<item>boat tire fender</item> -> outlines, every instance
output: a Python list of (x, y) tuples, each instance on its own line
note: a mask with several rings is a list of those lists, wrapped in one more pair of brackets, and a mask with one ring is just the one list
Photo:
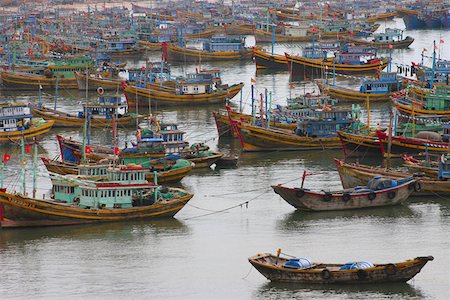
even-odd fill
[(342, 201), (345, 202), (347, 202), (351, 200), (351, 196), (350, 193), (344, 193), (342, 197)]
[(298, 189), (296, 192), (296, 196), (299, 198), (303, 197), (305, 193), (303, 189)]
[(323, 201), (328, 202), (330, 202), (332, 199), (332, 194), (327, 192), (326, 192), (323, 197)]
[(394, 191), (390, 191), (387, 193), (387, 197), (392, 200), (393, 199), (395, 198), (396, 194), (396, 192)]
[(387, 275), (395, 275), (397, 272), (397, 268), (394, 264), (390, 263), (391, 264), (387, 264), (384, 270)]
[(357, 273), (358, 279), (363, 280), (364, 280), (368, 277), (368, 273), (364, 270), (363, 269), (359, 269), (356, 273)]
[(371, 191), (368, 195), (368, 199), (371, 201), (373, 201), (376, 197), (376, 193), (372, 192)]
[(97, 93), (100, 95), (103, 95), (104, 93), (104, 89), (102, 87), (98, 87), (97, 89)]
[(327, 280), (329, 280), (331, 277), (331, 273), (328, 269), (324, 269), (323, 271), (322, 269), (321, 275), (322, 279)]
[(421, 191), (422, 187), (420, 182), (416, 181), (415, 183), (414, 181), (414, 191), (417, 192)]

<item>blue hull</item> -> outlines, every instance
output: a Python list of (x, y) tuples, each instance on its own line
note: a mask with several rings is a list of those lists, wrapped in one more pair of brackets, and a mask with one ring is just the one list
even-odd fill
[(450, 13), (445, 13), (441, 18), (441, 23), (443, 28), (450, 28)]

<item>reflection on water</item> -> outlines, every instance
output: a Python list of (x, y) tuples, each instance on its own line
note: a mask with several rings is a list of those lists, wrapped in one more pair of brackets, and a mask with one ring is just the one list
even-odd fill
[(342, 285), (310, 284), (286, 283), (281, 283), (267, 282), (254, 292), (253, 298), (258, 299), (278, 299), (282, 298), (301, 299), (316, 299), (320, 298), (345, 299), (423, 299), (424, 296), (420, 289), (414, 287), (407, 283), (370, 284), (352, 285)]
[(70, 226), (48, 227), (41, 227), (30, 229), (24, 228), (5, 230), (0, 230), (0, 252), (6, 250), (10, 247), (20, 247), (20, 245), (27, 245), (31, 243), (47, 243), (51, 240), (67, 241), (74, 240), (82, 241), (93, 240), (107, 240), (111, 241), (118, 240), (131, 240), (145, 236), (151, 236), (155, 237), (162, 236), (188, 235), (190, 230), (183, 222), (176, 219), (162, 219), (158, 220), (137, 221), (89, 224)]

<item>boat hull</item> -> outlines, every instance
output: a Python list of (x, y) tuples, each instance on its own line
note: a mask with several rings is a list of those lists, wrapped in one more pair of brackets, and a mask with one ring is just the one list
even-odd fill
[(22, 131), (20, 131), (0, 132), (0, 143), (8, 143), (14, 141), (20, 140), (22, 137), (26, 139), (31, 139), (47, 133), (50, 131), (54, 124), (54, 121), (50, 120), (46, 121), (45, 122), (45, 123), (38, 126), (34, 125), (27, 129)]
[(162, 47), (167, 47), (168, 57), (169, 61), (190, 62), (220, 61), (234, 60), (251, 59), (253, 54), (253, 49), (247, 48), (241, 51), (224, 51), (210, 52), (201, 50), (186, 48), (182, 48), (172, 45), (167, 44), (167, 46)]
[(389, 101), (393, 93), (381, 94), (376, 94), (362, 93), (358, 91), (354, 90), (340, 88), (335, 86), (317, 83), (321, 91), (322, 92), (330, 96), (331, 98), (336, 99), (343, 101), (359, 102), (363, 102), (368, 100), (372, 102), (375, 101), (377, 102), (382, 101)]
[(255, 62), (257, 69), (278, 70), (288, 70), (288, 67), (286, 57), (282, 55), (273, 55), (255, 48), (253, 53)]

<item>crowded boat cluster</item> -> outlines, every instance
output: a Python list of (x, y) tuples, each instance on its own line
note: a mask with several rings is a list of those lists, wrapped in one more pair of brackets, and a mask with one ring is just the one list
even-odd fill
[[(35, 101), (28, 103), (2, 103), (0, 107), (0, 142), (21, 145), (20, 161), (32, 156), (33, 171), (27, 170), (24, 163), (17, 167), (22, 184), (7, 188), (4, 177), (15, 170), (8, 162), (15, 153), (4, 153), (1, 165), (0, 228), (70, 225), (87, 223), (171, 217), (183, 208), (194, 195), (190, 191), (172, 186), (199, 168), (239, 168), (239, 157), (214, 150), (205, 143), (189, 143), (178, 124), (164, 122), (158, 115), (158, 108), (215, 105), (214, 117), (219, 138), (239, 141), (243, 151), (320, 151), (330, 149), (342, 149), (344, 159), (334, 159), (344, 189), (336, 191), (307, 189), (304, 184), (309, 172), (303, 172), (301, 187), (290, 187), (274, 182), (273, 191), (298, 210), (315, 211), (369, 208), (402, 204), (413, 196), (450, 196), (450, 88), (449, 83), (450, 63), (440, 51), (446, 40), (430, 41), (429, 50), (410, 64), (393, 63), (397, 50), (414, 47), (415, 40), (401, 29), (388, 27), (379, 30), (381, 21), (402, 17), (406, 29), (429, 29), (444, 30), (449, 28), (450, 5), (444, 1), (284, 1), (176, 1), (105, 7), (100, 3), (89, 3), (81, 9), (53, 6), (35, 7), (26, 1), (22, 6), (7, 8), (0, 12), (0, 39), (1, 89), (5, 91), (33, 93)], [(342, 264), (314, 263), (304, 258), (286, 259), (278, 254), (259, 254), (249, 258), (250, 263), (271, 281), (335, 283), (370, 282), (405, 282), (415, 276), (433, 256), (420, 257), (400, 263), (376, 264), (361, 262)], [(290, 96), (285, 104), (275, 103), (272, 90), (258, 95), (255, 89), (256, 78), (274, 72), (289, 73), (289, 86), (311, 85), (320, 93), (307, 92)], [(222, 82), (222, 70), (204, 68), (201, 63), (217, 61), (253, 62), (256, 74), (249, 82)], [(58, 109), (58, 91), (77, 90), (86, 95), (72, 112)], [(39, 139), (45, 135), (54, 135), (60, 152), (58, 158), (38, 157)], [(370, 126), (370, 103), (383, 103), (391, 112), (383, 117), (388, 126)], [(37, 195), (38, 159), (46, 168), (52, 187), (41, 199)], [(91, 128), (110, 128), (113, 138), (109, 145), (91, 144)], [(136, 137), (131, 144), (117, 138), (117, 127), (133, 129)], [(275, 44), (301, 45), (301, 53), (275, 53)], [(351, 160), (373, 156), (381, 166), (364, 165)], [(244, 109), (243, 85), (251, 86), (250, 108)], [(195, 66), (195, 73), (174, 74), (173, 68), (188, 65)], [(83, 138), (78, 140), (68, 134), (68, 129), (83, 130)], [(27, 193), (25, 181), (33, 173), (33, 193)], [(54, 93), (54, 104), (44, 104), (43, 93)], [(342, 78), (351, 79), (359, 85), (351, 87), (342, 85)], [(127, 66), (133, 58), (145, 61), (143, 66)], [(88, 94), (96, 94), (97, 102), (89, 101)], [(150, 62), (149, 56), (162, 58)], [(404, 164), (396, 169), (399, 159)]]

